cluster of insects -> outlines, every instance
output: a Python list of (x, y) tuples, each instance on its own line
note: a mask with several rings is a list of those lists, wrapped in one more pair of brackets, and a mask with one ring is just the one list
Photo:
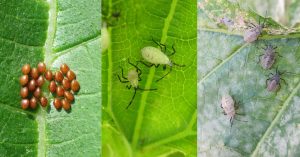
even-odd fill
[(139, 86), (139, 81), (142, 81), (141, 76), (142, 72), (140, 68), (138, 67), (138, 63), (141, 63), (146, 66), (149, 67), (155, 66), (157, 69), (160, 65), (164, 65), (163, 66), (164, 71), (168, 65), (170, 68), (169, 67), (170, 70), (160, 78), (155, 81), (157, 82), (161, 80), (171, 73), (173, 66), (183, 67), (186, 65), (181, 65), (173, 62), (169, 57), (170, 56), (174, 55), (176, 52), (173, 44), (172, 49), (173, 51), (169, 56), (165, 54), (167, 50), (167, 49), (166, 45), (159, 43), (152, 39), (154, 43), (158, 45), (161, 48), (157, 48), (152, 46), (147, 46), (141, 49), (141, 53), (143, 60), (137, 61), (137, 64), (135, 64), (131, 63), (128, 58), (128, 63), (134, 67), (134, 69), (129, 70), (126, 78), (124, 75), (122, 67), (122, 75), (117, 75), (120, 82), (123, 83), (131, 83), (125, 87), (129, 89), (134, 88), (134, 94), (132, 98), (126, 108), (127, 109), (129, 108), (133, 101), (135, 97), (136, 93), (137, 90), (148, 91), (158, 90), (156, 89), (144, 89)]
[[(71, 106), (70, 103), (74, 101), (74, 93), (79, 91), (80, 87), (79, 83), (76, 79), (76, 76), (74, 72), (70, 70), (66, 64), (62, 64), (59, 71), (55, 72), (54, 74), (49, 70), (47, 70), (45, 63), (39, 62), (36, 68), (32, 67), (28, 64), (24, 65), (21, 70), (23, 74), (20, 78), (20, 83), (21, 87), (20, 94), (22, 99), (21, 102), (21, 107), (25, 110), (29, 108), (34, 109), (36, 108), (38, 103), (43, 107), (46, 107), (48, 104), (48, 99), (44, 96), (42, 91), (44, 83), (45, 83), (45, 79), (50, 82), (48, 88), (51, 93), (58, 97), (64, 97), (63, 99), (59, 98), (55, 98), (54, 103), (55, 108), (59, 110), (62, 106), (65, 110), (69, 110)], [(65, 74), (66, 78), (63, 78)], [(72, 90), (72, 92), (69, 91)]]
[[(270, 70), (273, 66), (277, 58), (282, 56), (277, 53), (279, 52), (276, 52), (277, 47), (269, 44), (265, 44), (265, 47), (261, 49), (263, 49), (264, 53), (259, 56), (259, 58), (258, 62), (263, 69), (266, 70)], [(229, 116), (231, 127), (233, 123), (233, 120), (237, 114), (236, 110), (237, 108), (237, 104), (234, 100), (230, 95), (227, 94), (222, 96), (221, 103), (221, 107), (223, 110), (224, 115), (225, 115)], [(264, 19), (263, 23), (257, 23), (259, 24), (248, 23), (248, 28), (245, 32), (243, 37), (245, 42), (250, 43), (256, 41), (261, 34), (263, 30), (266, 26), (265, 22), (267, 21)], [(286, 81), (282, 78), (280, 77), (286, 72), (280, 72), (277, 67), (274, 74), (270, 72), (268, 79), (266, 79), (266, 87), (267, 91), (272, 92), (277, 92), (281, 87), (281, 81), (283, 81), (286, 85)], [(231, 24), (232, 20), (223, 17), (222, 22), (227, 25)]]

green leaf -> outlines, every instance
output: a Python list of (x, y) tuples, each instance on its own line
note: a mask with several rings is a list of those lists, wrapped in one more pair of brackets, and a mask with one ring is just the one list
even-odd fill
[[(103, 117), (103, 132), (112, 132), (107, 134), (103, 133), (103, 154), (110, 156), (123, 156), (127, 154), (130, 156), (164, 156), (196, 156), (196, 74), (196, 1), (160, 0), (162, 1), (139, 1), (129, 0), (113, 1), (103, 1), (102, 10), (103, 15), (108, 27), (108, 33), (110, 37), (110, 45), (107, 50), (103, 54), (103, 99), (102, 103), (104, 107), (103, 112), (106, 116)], [(152, 40), (152, 38), (157, 41), (167, 45), (170, 52), (173, 43), (176, 50), (176, 54), (170, 58), (178, 64), (185, 64), (186, 68), (174, 67), (172, 72), (166, 77), (158, 82), (155, 81), (166, 73), (161, 66), (158, 69), (153, 67), (149, 68), (141, 64), (137, 65), (142, 69), (141, 81), (139, 82), (139, 86), (146, 89), (157, 88), (157, 91), (138, 91), (132, 104), (126, 111), (126, 107), (129, 103), (134, 93), (134, 89), (127, 89), (125, 84), (121, 83), (116, 76), (121, 74), (122, 67), (126, 76), (129, 69), (133, 68), (127, 61), (129, 58), (132, 63), (141, 60), (141, 49), (146, 46), (151, 46), (158, 47)], [(119, 12), (119, 17), (111, 16)]]
[[(299, 148), (300, 142), (299, 133), (300, 121), (299, 112), (300, 81), (299, 77), (300, 71), (299, 66), (300, 56), (299, 41), (300, 33), (296, 31), (290, 33), (288, 28), (277, 26), (271, 19), (267, 19), (267, 24), (274, 23), (266, 28), (262, 36), (255, 42), (248, 44), (244, 43), (242, 35), (245, 30), (237, 26), (230, 30), (225, 26), (217, 25), (217, 19), (227, 16), (237, 22), (235, 17), (239, 15), (244, 19), (246, 19), (258, 22), (258, 15), (243, 10), (238, 8), (232, 9), (237, 5), (226, 1), (212, 1), (206, 2), (202, 1), (198, 3), (199, 9), (198, 15), (202, 18), (199, 26), (198, 53), (199, 64), (198, 101), (199, 116), (198, 121), (199, 126), (198, 135), (202, 135), (198, 138), (198, 155), (201, 156), (268, 156), (300, 156)], [(262, 69), (261, 65), (257, 63), (259, 60), (259, 55), (263, 54), (263, 48), (265, 44), (271, 44), (278, 47), (276, 50), (282, 57), (278, 57), (272, 69), (268, 70)], [(236, 116), (232, 128), (230, 126), (229, 117), (223, 114), (220, 105), (222, 96), (227, 93), (233, 96), (235, 101), (240, 103), (237, 112), (241, 114)], [(274, 73), (277, 66), (280, 72), (284, 71), (289, 72), (282, 75), (282, 77), (286, 82), (281, 81), (281, 89), (277, 92), (268, 92), (266, 89), (266, 82), (269, 73)], [(280, 32), (283, 30), (287, 30), (286, 34), (277, 34), (271, 32)], [(219, 8), (223, 8), (223, 12), (215, 13)]]
[[(16, 0), (1, 0), (0, 5), (0, 65), (1, 69), (0, 76), (0, 114), (0, 156), (96, 156), (100, 156), (100, 119), (101, 115), (100, 104), (101, 100), (100, 85), (101, 78), (100, 71), (101, 67), (100, 60), (100, 20), (101, 16), (99, 0), (51, 0), (47, 2), (43, 0), (28, 0), (20, 2)], [(40, 107), (35, 111), (29, 110), (23, 111), (20, 106), (20, 92), (19, 78), (21, 75), (21, 67), (26, 63), (36, 66), (41, 61), (46, 63), (47, 67), (53, 70), (57, 70), (62, 63), (67, 63), (76, 74), (81, 86), (79, 93), (75, 97), (75, 102), (72, 106), (71, 112), (60, 111), (56, 111), (52, 103), (53, 97), (47, 89), (47, 85), (45, 83), (44, 94), (50, 100), (50, 105), (46, 110)]]

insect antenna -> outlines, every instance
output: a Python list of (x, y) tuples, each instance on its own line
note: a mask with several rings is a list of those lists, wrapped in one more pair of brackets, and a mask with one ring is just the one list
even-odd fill
[(132, 103), (134, 99), (136, 94), (137, 88), (134, 88), (134, 94), (130, 102), (126, 108), (127, 110), (129, 108)]
[(172, 66), (170, 66), (170, 70), (163, 76), (159, 79), (155, 81), (157, 82), (164, 78), (165, 77), (170, 73), (171, 73), (172, 69)]

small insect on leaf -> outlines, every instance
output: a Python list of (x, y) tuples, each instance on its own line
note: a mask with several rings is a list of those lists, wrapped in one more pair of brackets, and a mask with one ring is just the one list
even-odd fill
[(34, 97), (33, 96), (30, 100), (30, 107), (31, 109), (35, 109), (37, 105), (37, 99)]
[[(276, 53), (278, 52), (275, 52), (275, 49), (278, 48), (271, 45), (267, 45), (265, 46), (267, 47), (263, 48), (264, 52), (264, 54), (260, 55), (260, 56), (259, 60), (261, 65), (263, 69), (270, 69), (274, 63), (276, 59)], [(278, 56), (280, 56), (279, 54)]]
[(63, 74), (59, 71), (57, 71), (56, 73), (55, 71), (54, 79), (55, 77), (55, 81), (59, 82), (63, 82), (62, 81), (64, 77)]
[(34, 91), (36, 89), (36, 85), (37, 85), (35, 80), (34, 79), (30, 80), (30, 82), (28, 83), (28, 87), (29, 91)]
[(22, 98), (26, 98), (27, 97), (29, 92), (28, 91), (28, 87), (21, 87), (21, 89), (20, 94)]
[(278, 71), (278, 67), (277, 67), (275, 72), (276, 72), (275, 74), (271, 73), (268, 75), (271, 75), (266, 81), (267, 90), (270, 92), (277, 92), (281, 87), (280, 81), (282, 80), (285, 84), (287, 84), (285, 80), (281, 78), (281, 75), (285, 73), (286, 72), (282, 72)]
[(256, 41), (261, 34), (263, 30), (266, 26), (265, 21), (266, 23), (266, 19), (265, 17), (263, 23), (260, 23), (260, 20), (258, 24), (250, 23), (248, 23), (248, 28), (244, 33), (244, 41), (248, 43), (250, 43)]
[(140, 68), (136, 65), (130, 62), (129, 58), (128, 61), (128, 63), (134, 67), (134, 69), (129, 70), (127, 76), (128, 77), (124, 76), (123, 68), (121, 68), (122, 73), (121, 74), (121, 78), (120, 75), (117, 75), (118, 78), (121, 83), (129, 83), (129, 85), (125, 86), (128, 88), (126, 89), (131, 89), (132, 86), (134, 89), (134, 93), (129, 103), (126, 108), (127, 109), (129, 108), (133, 101), (135, 97), (137, 89), (138, 90), (147, 91), (158, 90), (156, 89), (144, 89), (139, 87), (139, 81), (141, 81), (142, 80), (140, 76), (141, 76), (142, 72)]
[(48, 101), (46, 97), (42, 96), (40, 99), (40, 102), (42, 107), (46, 107), (48, 103)]
[(69, 70), (70, 70), (67, 64), (65, 64), (65, 63), (61, 65), (60, 70), (65, 76)]
[(176, 51), (173, 44), (172, 48), (173, 52), (168, 56), (164, 53), (167, 49), (166, 50), (166, 45), (159, 43), (154, 40), (152, 41), (160, 47), (160, 49), (155, 47), (149, 46), (147, 46), (141, 49), (141, 52), (143, 59), (149, 63), (150, 63), (150, 65), (142, 61), (138, 61), (140, 62), (146, 66), (149, 67), (155, 66), (156, 68), (160, 66), (158, 65), (163, 65), (163, 69), (166, 69), (166, 65), (170, 67), (170, 70), (163, 76), (159, 79), (155, 81), (159, 81), (168, 75), (172, 70), (173, 66), (183, 67), (186, 65), (181, 65), (176, 63), (171, 60), (170, 60), (169, 56), (175, 55)]
[(58, 110), (61, 109), (62, 105), (61, 99), (57, 98), (55, 98), (53, 102), (54, 107)]
[(22, 99), (21, 102), (21, 106), (23, 110), (26, 110), (29, 106), (29, 100), (27, 99)]
[(78, 92), (80, 88), (80, 85), (78, 81), (77, 80), (73, 80), (71, 83), (71, 90), (74, 92)]

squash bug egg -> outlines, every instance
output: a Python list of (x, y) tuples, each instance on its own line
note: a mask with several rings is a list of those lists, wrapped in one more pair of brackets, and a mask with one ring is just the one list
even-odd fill
[(71, 92), (67, 91), (65, 91), (64, 94), (65, 98), (70, 102), (73, 102), (74, 100), (74, 96)]
[(36, 80), (37, 86), (41, 87), (43, 85), (45, 81), (44, 82), (44, 77), (41, 75), (40, 75), (37, 80), (37, 82)]
[(33, 92), (34, 97), (39, 98), (41, 95), (41, 88), (39, 87), (37, 87), (34, 92), (34, 94)]
[(59, 109), (61, 109), (62, 105), (62, 103), (60, 99), (59, 98), (55, 98), (53, 102), (54, 107), (58, 110)]
[(55, 82), (56, 81), (51, 81), (48, 87), (48, 88), (51, 93), (55, 93), (56, 91), (57, 86)]
[(64, 64), (61, 65), (60, 70), (65, 76), (69, 70), (69, 69), (68, 65), (64, 63)]
[(61, 97), (64, 96), (64, 89), (60, 86), (59, 85), (56, 89), (56, 92), (57, 96)]
[(48, 103), (48, 101), (46, 97), (42, 96), (40, 99), (40, 102), (42, 107), (46, 107)]
[(269, 75), (273, 75), (267, 79), (266, 82), (267, 90), (271, 92), (275, 92), (279, 90), (281, 87), (280, 81), (282, 80), (286, 85), (286, 81), (280, 77), (281, 75), (285, 73), (286, 72), (280, 72), (279, 73), (278, 68), (276, 68), (276, 73), (274, 74), (270, 73)]
[(31, 109), (35, 109), (37, 105), (37, 99), (34, 97), (33, 96), (30, 100), (30, 107)]
[(53, 78), (52, 72), (49, 70), (48, 70), (45, 72), (45, 76), (46, 80), (51, 81)]
[(39, 76), (39, 74), (37, 68), (32, 68), (31, 71), (31, 76), (33, 79), (37, 79)]
[(76, 77), (75, 73), (71, 70), (70, 69), (67, 73), (67, 75), (66, 75), (69, 80), (70, 81), (74, 80)]
[(80, 88), (80, 85), (78, 81), (77, 80), (73, 80), (71, 83), (71, 90), (74, 92), (78, 92)]
[[(261, 65), (263, 68), (264, 69), (270, 69), (274, 63), (276, 58), (276, 53), (278, 52), (275, 52), (275, 49), (278, 47), (274, 47), (271, 45), (267, 45), (266, 48), (263, 48), (264, 52), (264, 54), (260, 55), (259, 61)], [(279, 54), (278, 56), (280, 56)]]
[(21, 89), (20, 94), (22, 98), (26, 98), (27, 97), (29, 92), (28, 93), (28, 88), (26, 87), (21, 87)]
[(63, 99), (62, 102), (62, 107), (65, 108), (63, 109), (67, 111), (70, 110), (71, 106), (71, 104), (69, 103), (70, 102), (65, 99)]
[(36, 82), (33, 78), (32, 81), (31, 79), (28, 85), (29, 92), (30, 91), (34, 91), (36, 88)]
[(22, 99), (21, 102), (21, 106), (23, 110), (26, 110), (29, 106), (29, 100), (27, 99)]
[[(163, 65), (163, 69), (166, 69), (167, 64), (170, 68), (169, 72), (168, 72), (163, 76), (159, 79), (155, 81), (159, 81), (168, 75), (172, 70), (173, 65), (174, 66), (183, 67), (186, 65), (180, 65), (175, 63), (170, 60), (168, 56), (164, 53), (166, 51), (166, 47), (164, 44), (158, 43), (157, 42), (153, 40), (153, 42), (157, 44), (160, 48), (161, 49), (155, 48), (157, 47), (148, 46), (141, 49), (141, 52), (143, 59), (150, 63), (150, 65), (147, 64), (142, 61), (139, 62), (143, 63), (146, 66), (150, 67), (155, 66), (156, 68), (160, 65)], [(170, 56), (174, 55), (176, 52), (173, 44), (172, 48), (173, 50), (172, 54), (168, 55)]]
[(55, 76), (54, 76), (56, 81), (58, 82), (62, 82), (63, 78), (64, 78), (62, 73), (60, 71), (56, 71), (58, 72), (55, 72)]
[(41, 62), (38, 64), (38, 71), (40, 74), (44, 74), (46, 70), (46, 66), (45, 63)]
[(21, 79), (19, 80), (21, 85), (23, 86), (27, 84), (29, 79), (28, 75), (23, 75), (19, 78)]
[(67, 79), (63, 79), (62, 83), (63, 87), (65, 90), (69, 90), (71, 88), (71, 84), (69, 80)]
[(24, 75), (28, 75), (30, 71), (30, 65), (29, 64), (25, 64), (22, 68), (22, 70), (21, 70)]
[[(136, 69), (130, 69), (128, 73), (126, 78), (124, 75), (123, 70), (121, 67), (122, 73), (121, 77), (118, 75), (117, 75), (120, 82), (123, 83), (130, 83), (130, 85), (125, 86), (129, 89), (131, 89), (132, 86), (134, 89), (134, 94), (131, 99), (129, 103), (126, 108), (127, 109), (129, 108), (133, 101), (135, 97), (137, 89), (138, 90), (147, 91), (158, 90), (156, 89), (144, 89), (139, 87), (139, 81), (141, 81), (141, 79), (140, 77), (142, 73), (141, 69), (129, 61), (129, 59), (128, 58), (128, 63), (134, 67)], [(71, 87), (73, 82), (72, 80)], [(122, 76), (122, 80), (121, 78)]]
[(243, 38), (244, 36), (244, 41), (248, 43), (250, 43), (257, 40), (258, 38), (261, 34), (263, 30), (263, 28), (267, 27), (266, 26), (265, 23), (266, 18), (264, 18), (264, 21), (261, 25), (259, 20), (259, 24), (258, 25), (251, 23), (248, 25), (248, 29), (245, 32)]

